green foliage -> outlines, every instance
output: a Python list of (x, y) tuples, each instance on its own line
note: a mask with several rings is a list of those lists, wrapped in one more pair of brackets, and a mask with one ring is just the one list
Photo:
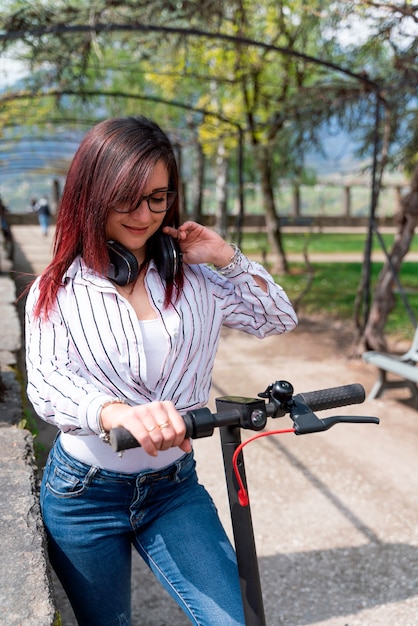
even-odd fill
[[(152, 112), (169, 126), (197, 130), (208, 155), (214, 155), (216, 140), (222, 139), (223, 144), (233, 155), (236, 147), (238, 124), (246, 130), (249, 144), (270, 146), (274, 176), (303, 177), (303, 156), (309, 146), (319, 146), (321, 124), (337, 119), (347, 127), (362, 133), (365, 148), (370, 156), (370, 131), (373, 127), (373, 99), (366, 76), (382, 85), (396, 154), (412, 159), (411, 130), (416, 126), (416, 112), (408, 103), (413, 100), (417, 85), (416, 42), (405, 34), (413, 16), (412, 9), (391, 7), (370, 8), (369, 3), (291, 0), (235, 1), (206, 0), (174, 3), (163, 0), (145, 1), (97, 0), (93, 6), (86, 0), (35, 0), (30, 3), (15, 1), (3, 2), (0, 18), (0, 38), (3, 48), (26, 61), (31, 70), (25, 89), (36, 98), (30, 119), (42, 124), (53, 117), (65, 120), (101, 117), (141, 110)], [(23, 108), (10, 113), (9, 119), (18, 124), (28, 120)], [(40, 96), (52, 92), (63, 95), (43, 106)], [(374, 36), (363, 39), (342, 34), (361, 32), (366, 27)], [(19, 95), (13, 88), (0, 99), (0, 103)]]
[(61, 615), (57, 610), (54, 615), (54, 617), (53, 626), (63, 626)]

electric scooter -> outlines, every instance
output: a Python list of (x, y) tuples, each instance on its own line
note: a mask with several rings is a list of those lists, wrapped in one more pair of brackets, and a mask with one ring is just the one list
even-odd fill
[[(299, 435), (324, 431), (339, 423), (368, 423), (379, 424), (379, 419), (375, 417), (359, 416), (334, 416), (321, 419), (316, 416), (315, 412), (364, 402), (365, 398), (364, 388), (359, 384), (353, 384), (302, 393), (295, 395), (293, 387), (288, 381), (279, 380), (269, 386), (255, 398), (228, 396), (216, 398), (216, 413), (212, 413), (207, 407), (189, 411), (183, 415), (186, 426), (186, 436), (194, 439), (212, 436), (215, 428), (220, 428), (221, 442), (229, 502), (240, 581), (246, 626), (266, 626), (262, 593), (246, 479), (244, 460), (242, 452), (244, 446), (260, 437), (291, 432)], [(110, 442), (116, 453), (139, 445), (136, 439), (125, 429), (120, 427), (110, 430)], [(294, 425), (287, 429), (268, 431), (263, 430), (269, 417), (274, 418), (282, 417), (288, 413)], [(256, 435), (244, 442), (241, 441), (241, 429), (258, 431)]]

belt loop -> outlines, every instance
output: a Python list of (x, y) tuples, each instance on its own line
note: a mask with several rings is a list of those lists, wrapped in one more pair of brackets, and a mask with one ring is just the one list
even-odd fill
[(190, 453), (186, 453), (175, 462), (175, 470), (173, 473), (173, 480), (176, 481), (178, 480), (178, 476), (180, 472), (183, 468), (185, 464), (185, 463), (189, 461), (190, 457), (193, 453), (194, 452), (188, 452)]
[(181, 469), (182, 465), (182, 458), (181, 458), (175, 462), (174, 467), (172, 474), (172, 480), (173, 482), (177, 482), (178, 479), (178, 475)]

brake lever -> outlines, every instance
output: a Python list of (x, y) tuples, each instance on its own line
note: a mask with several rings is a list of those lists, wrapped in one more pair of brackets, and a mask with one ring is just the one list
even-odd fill
[(324, 431), (339, 423), (369, 423), (380, 424), (380, 418), (364, 416), (334, 416), (322, 419), (318, 418), (308, 405), (294, 397), (290, 411), (290, 416), (294, 423), (295, 434), (298, 435)]

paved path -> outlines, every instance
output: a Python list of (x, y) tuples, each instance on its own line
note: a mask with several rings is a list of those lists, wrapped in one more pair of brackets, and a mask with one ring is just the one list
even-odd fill
[[(398, 390), (381, 399), (345, 408), (336, 413), (375, 415), (381, 418), (381, 426), (359, 425), (340, 425), (325, 433), (302, 437), (289, 434), (262, 438), (245, 448), (246, 466), (268, 626), (417, 626), (418, 619), (418, 414), (405, 393)], [(224, 332), (215, 367), (211, 408), (216, 396), (228, 394), (254, 396), (277, 378), (289, 380), (298, 392), (357, 382), (370, 389), (375, 378), (375, 370), (361, 362), (347, 360), (343, 355), (350, 338), (345, 325), (312, 319), (302, 319), (298, 329), (288, 335), (260, 341), (236, 332)], [(188, 623), (164, 591), (149, 576), (139, 558), (135, 558), (133, 578), (133, 626), (184, 626)], [(211, 491), (227, 530), (231, 530), (218, 435), (194, 442), (200, 479)], [(14, 233), (23, 270), (40, 272), (48, 259), (51, 239), (43, 240), (37, 228), (15, 228)], [(59, 586), (55, 583), (64, 626), (75, 626), (75, 621)], [(287, 417), (270, 424), (270, 428), (283, 428), (291, 426)]]

